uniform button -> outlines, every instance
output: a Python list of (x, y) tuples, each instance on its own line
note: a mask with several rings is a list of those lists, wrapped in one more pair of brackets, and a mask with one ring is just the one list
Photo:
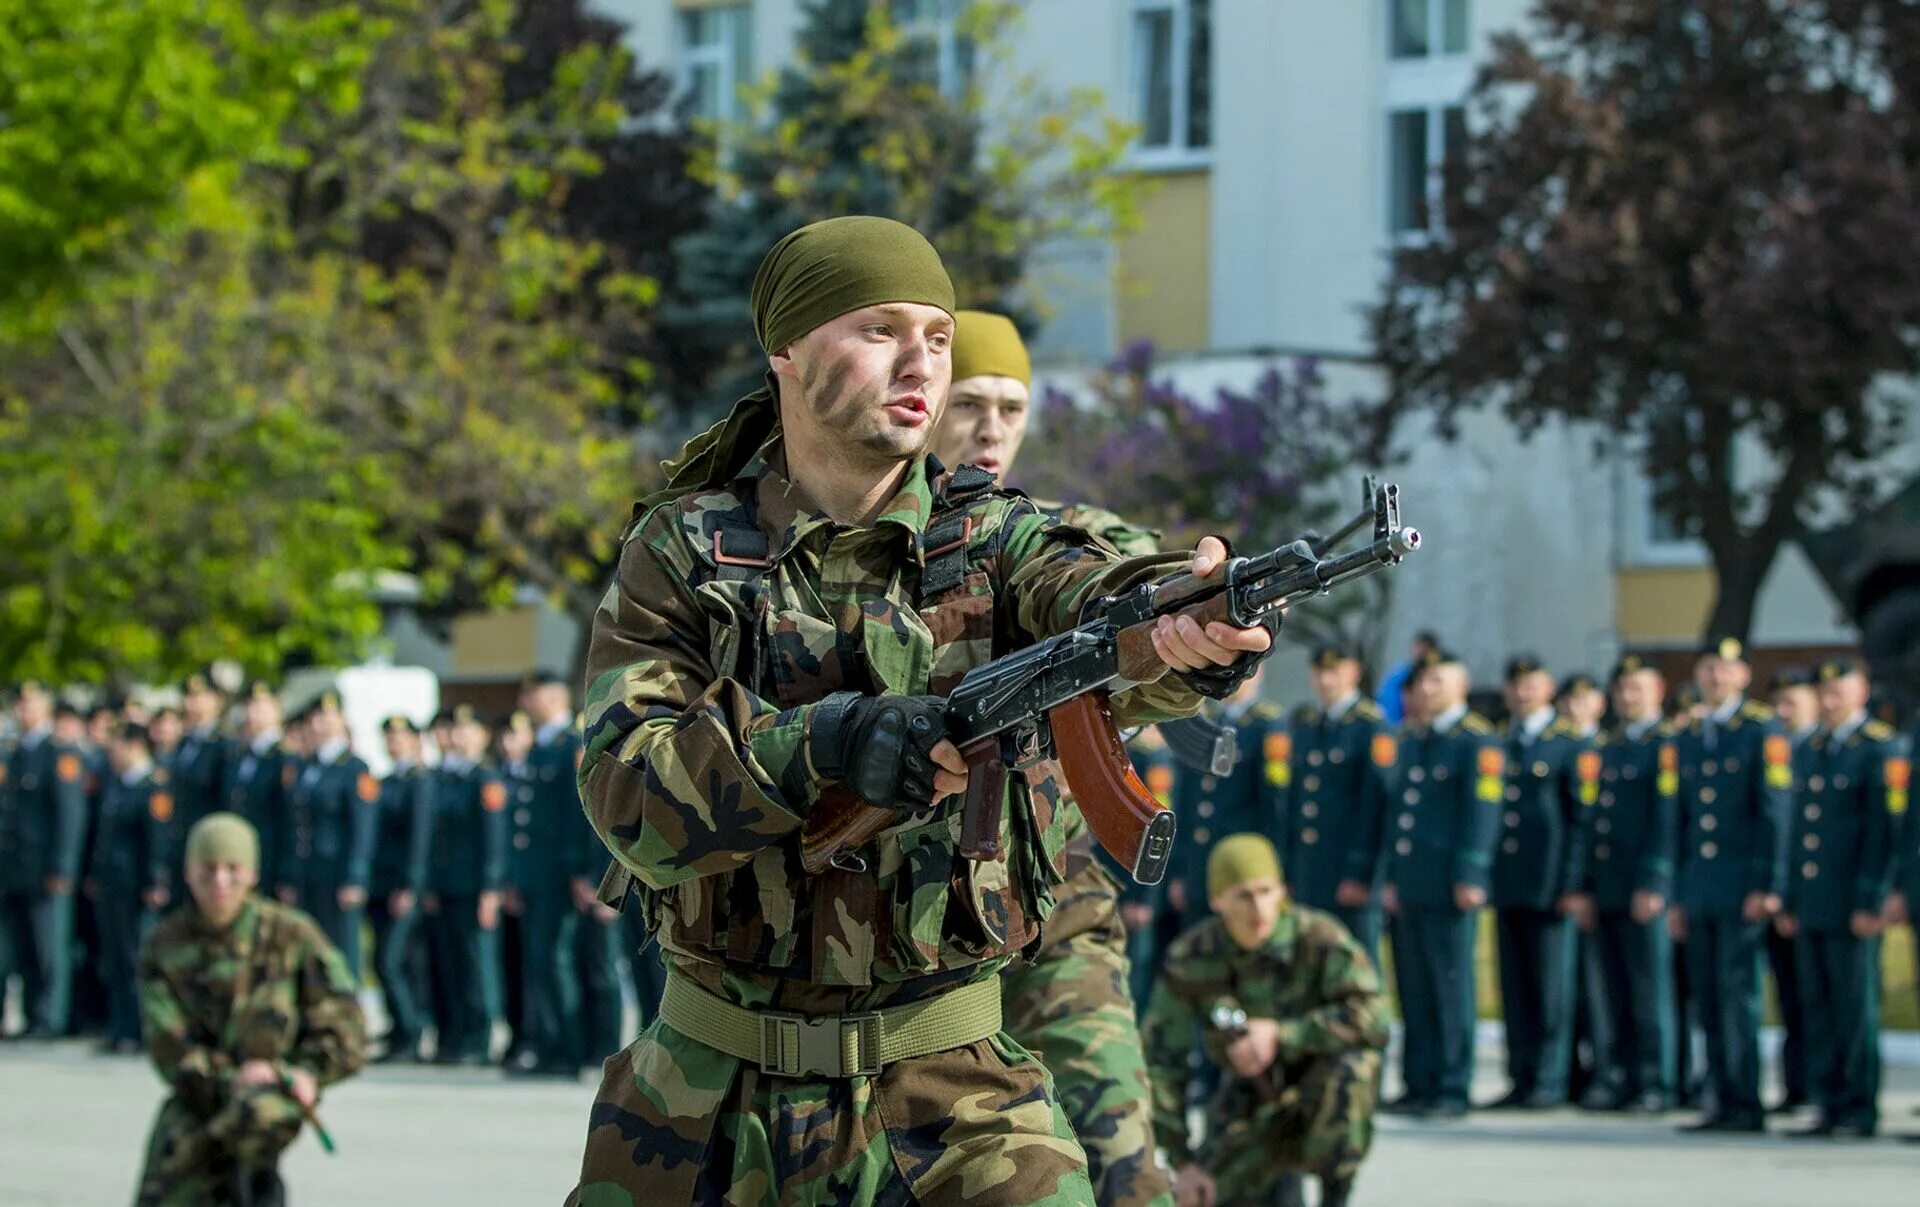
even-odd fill
[(1614, 795), (1610, 792), (1603, 792), (1599, 798), (1600, 805), (1604, 808), (1609, 808), (1613, 806), (1614, 802)]
[(1803, 845), (1807, 851), (1817, 851), (1821, 845), (1819, 836), (1814, 834), (1807, 834), (1803, 840)]
[(1513, 837), (1509, 837), (1502, 843), (1502, 849), (1505, 853), (1514, 854), (1518, 852), (1520, 848), (1520, 844), (1518, 839)]
[(312, 853), (311, 847), (305, 843), (298, 843), (296, 849), (297, 855), (303, 858), (310, 857)]
[(1204, 827), (1197, 829), (1194, 837), (1197, 843), (1204, 844), (1210, 840), (1210, 830)]
[(1699, 851), (1702, 858), (1711, 860), (1717, 856), (1717, 845), (1711, 841), (1703, 842)]
[(1521, 820), (1519, 814), (1515, 812), (1507, 812), (1504, 816), (1505, 825), (1509, 828), (1518, 828)]
[(1546, 777), (1550, 772), (1550, 767), (1544, 760), (1534, 762), (1532, 766), (1532, 772), (1535, 777), (1542, 778)]
[(1307, 756), (1307, 763), (1311, 766), (1319, 766), (1323, 760), (1323, 755), (1319, 750), (1313, 750)]
[(530, 786), (524, 786), (519, 789), (519, 799), (524, 800), (531, 800), (534, 795), (534, 789)]
[(1412, 850), (1412, 844), (1410, 839), (1406, 838), (1401, 838), (1396, 842), (1395, 847), (1396, 853), (1402, 856), (1406, 856), (1410, 854)]
[(1336, 748), (1329, 751), (1327, 755), (1328, 761), (1333, 764), (1339, 764), (1343, 762), (1345, 757), (1345, 752), (1340, 749)]
[(1704, 831), (1711, 832), (1717, 828), (1717, 818), (1713, 815), (1706, 815), (1700, 818), (1700, 828)]
[(1818, 792), (1823, 790), (1825, 786), (1825, 780), (1823, 776), (1815, 775), (1809, 778), (1807, 782), (1808, 789), (1814, 792)]
[(1420, 794), (1417, 790), (1409, 789), (1404, 792), (1403, 798), (1406, 804), (1411, 805), (1418, 805), (1420, 798)]
[(1444, 766), (1439, 766), (1432, 769), (1432, 775), (1435, 781), (1443, 781), (1448, 778), (1448, 768)]
[(1595, 824), (1596, 832), (1603, 835), (1610, 833), (1611, 827), (1610, 819), (1599, 819)]
[(1730, 774), (1735, 773), (1739, 770), (1740, 764), (1738, 758), (1729, 758), (1724, 762), (1725, 770)]
[(1608, 768), (1603, 771), (1602, 778), (1608, 782), (1613, 782), (1619, 774), (1617, 769), (1613, 768)]
[(544, 781), (550, 781), (554, 779), (557, 773), (557, 768), (550, 766), (541, 769), (541, 779)]
[(523, 850), (527, 849), (530, 844), (530, 836), (523, 833), (514, 835), (513, 844), (516, 849)]
[(1316, 791), (1320, 785), (1319, 777), (1312, 775), (1306, 775), (1303, 780), (1303, 787), (1307, 792)]
[(1809, 861), (1802, 864), (1801, 873), (1804, 879), (1815, 879), (1818, 875), (1818, 866), (1814, 861)]
[(1713, 804), (1717, 799), (1717, 791), (1711, 787), (1702, 787), (1699, 792), (1699, 800), (1704, 804)]
[(1202, 776), (1201, 785), (1203, 790), (1210, 791), (1216, 786), (1217, 782), (1216, 777), (1210, 774)]
[(1709, 776), (1715, 775), (1718, 770), (1718, 764), (1713, 760), (1709, 759), (1704, 761), (1701, 765), (1700, 771), (1702, 775)]
[(1609, 860), (1611, 854), (1610, 847), (1605, 844), (1598, 844), (1594, 852), (1596, 859), (1603, 861)]
[(1509, 785), (1506, 790), (1506, 800), (1516, 802), (1521, 798), (1521, 789), (1516, 785)]
[(1409, 769), (1407, 775), (1409, 782), (1418, 783), (1425, 779), (1425, 770), (1420, 767), (1416, 766)]
[(1637, 776), (1637, 768), (1631, 765), (1627, 765), (1621, 772), (1622, 777), (1626, 780), (1634, 780)]
[(1318, 809), (1317, 804), (1312, 802), (1308, 802), (1302, 805), (1302, 815), (1309, 819), (1317, 817)]
[(1301, 837), (1302, 842), (1307, 845), (1313, 845), (1317, 843), (1318, 838), (1317, 831), (1312, 828), (1307, 828), (1302, 832)]
[(1415, 819), (1413, 815), (1403, 813), (1399, 818), (1399, 825), (1402, 830), (1410, 830), (1414, 828), (1415, 824)]
[(1843, 775), (1836, 775), (1833, 779), (1832, 783), (1835, 790), (1845, 790), (1848, 786), (1849, 781), (1847, 777)]
[(1202, 817), (1211, 817), (1214, 811), (1214, 807), (1211, 802), (1204, 801), (1199, 804), (1197, 812)]
[(532, 815), (529, 809), (522, 808), (516, 810), (514, 816), (514, 820), (517, 825), (526, 825), (530, 823)]
[(1808, 805), (1804, 811), (1805, 818), (1810, 821), (1817, 821), (1821, 815), (1821, 811), (1819, 805)]

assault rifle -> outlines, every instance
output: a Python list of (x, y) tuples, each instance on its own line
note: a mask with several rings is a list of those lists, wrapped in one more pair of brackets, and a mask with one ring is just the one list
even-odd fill
[[(1354, 519), (1327, 540), (1300, 539), (1256, 557), (1236, 557), (1205, 579), (1184, 573), (1098, 600), (1081, 626), (972, 669), (949, 697), (945, 728), (970, 768), (961, 821), (960, 854), (972, 860), (1003, 858), (999, 839), (1008, 773), (1056, 756), (1093, 835), (1140, 884), (1157, 883), (1165, 873), (1175, 829), (1174, 815), (1149, 792), (1134, 771), (1111, 716), (1109, 693), (1158, 680), (1167, 669), (1152, 646), (1152, 630), (1158, 617), (1179, 613), (1202, 625), (1218, 620), (1241, 628), (1263, 623), (1276, 630), (1285, 608), (1397, 563), (1420, 546), (1419, 531), (1400, 524), (1398, 487), (1366, 479), (1366, 504)], [(898, 812), (872, 807), (835, 785), (810, 814), (802, 836), (802, 864), (809, 872), (866, 867), (857, 849), (900, 819)], [(1369, 542), (1342, 554), (1331, 551), (1371, 519), (1373, 533)]]

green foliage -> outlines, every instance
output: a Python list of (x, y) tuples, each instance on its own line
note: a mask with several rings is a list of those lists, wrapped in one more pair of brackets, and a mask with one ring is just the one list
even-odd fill
[(1020, 6), (999, 1), (965, 3), (957, 20), (958, 60), (970, 64), (964, 79), (939, 80), (935, 46), (918, 23), (897, 19), (895, 0), (815, 0), (807, 6), (793, 65), (746, 91), (746, 120), (706, 126), (708, 156), (699, 167), (713, 179), (720, 194), (710, 229), (682, 241), (686, 293), (663, 308), (662, 320), (690, 340), (716, 343), (747, 380), (760, 374), (746, 297), (760, 258), (782, 235), (805, 223), (843, 214), (879, 214), (913, 225), (939, 248), (962, 304), (1016, 314), (1029, 325), (1045, 302), (1027, 287), (1028, 258), (1043, 241), (1072, 237), (1105, 238), (1136, 221), (1136, 179), (1121, 170), (1133, 129), (1105, 113), (1101, 96), (1087, 89), (1057, 95), (1010, 62)]

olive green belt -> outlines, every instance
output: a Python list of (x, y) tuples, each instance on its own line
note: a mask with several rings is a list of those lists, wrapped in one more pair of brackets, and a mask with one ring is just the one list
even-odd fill
[(997, 976), (960, 987), (933, 998), (876, 1011), (816, 1016), (748, 1009), (718, 998), (679, 973), (670, 973), (660, 1003), (660, 1020), (688, 1038), (732, 1057), (757, 1062), (763, 1073), (791, 1078), (873, 1076), (889, 1063), (961, 1047), (991, 1037), (1001, 1029), (1000, 985)]

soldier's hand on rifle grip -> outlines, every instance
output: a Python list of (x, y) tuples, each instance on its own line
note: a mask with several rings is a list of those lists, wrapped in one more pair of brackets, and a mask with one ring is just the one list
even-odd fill
[(863, 697), (853, 693), (835, 693), (816, 704), (807, 724), (808, 754), (814, 768), (824, 776), (842, 781), (862, 800), (877, 807), (912, 812), (925, 809), (943, 797), (965, 790), (967, 767), (957, 748), (945, 736), (945, 699), (934, 696)]
[[(1154, 649), (1164, 663), (1197, 692), (1218, 698), (1231, 693), (1272, 649), (1272, 632), (1264, 624), (1242, 629), (1217, 621), (1202, 626), (1186, 615), (1159, 617), (1152, 632)], [(1192, 562), (1191, 573), (1197, 578), (1206, 578), (1218, 573), (1227, 560), (1228, 548), (1218, 537), (1202, 538)]]

